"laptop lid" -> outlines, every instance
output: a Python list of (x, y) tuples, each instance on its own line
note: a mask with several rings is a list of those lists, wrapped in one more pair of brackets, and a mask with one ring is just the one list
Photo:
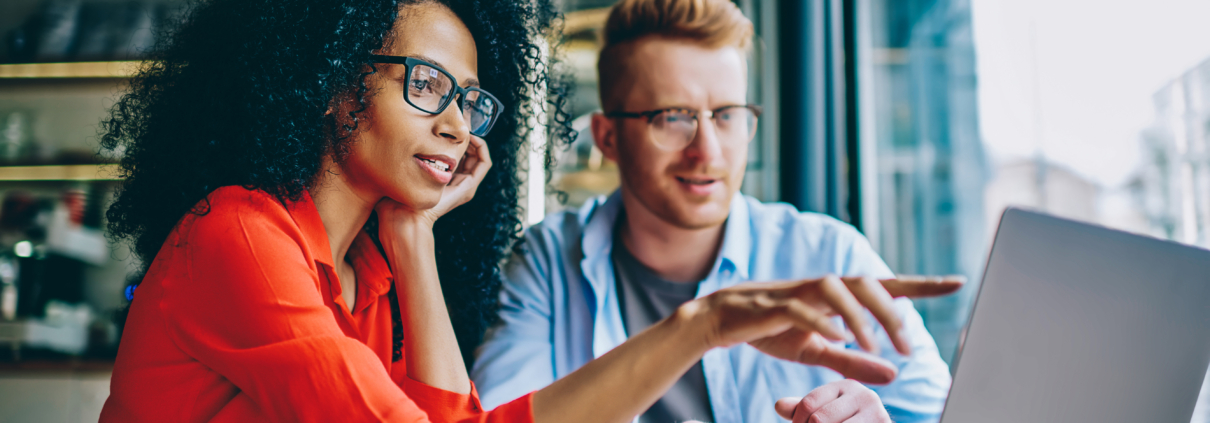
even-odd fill
[(1210, 360), (1210, 251), (1018, 209), (1008, 209), (1002, 217), (956, 366), (954, 380), (941, 422), (945, 423), (984, 422), (1189, 422)]

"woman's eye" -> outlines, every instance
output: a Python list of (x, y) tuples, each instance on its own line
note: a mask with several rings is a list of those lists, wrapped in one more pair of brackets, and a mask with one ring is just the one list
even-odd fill
[(412, 79), (410, 85), (413, 90), (419, 91), (423, 91), (429, 88), (430, 84), (428, 80)]

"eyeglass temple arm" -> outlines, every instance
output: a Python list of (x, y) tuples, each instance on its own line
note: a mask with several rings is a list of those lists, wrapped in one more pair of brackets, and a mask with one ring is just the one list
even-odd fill
[(663, 110), (657, 110), (659, 111), (640, 112), (636, 113), (628, 112), (610, 112), (603, 114), (607, 117), (614, 118), (648, 118), (656, 115)]
[[(607, 117), (614, 118), (646, 118), (650, 119), (659, 114), (669, 109), (661, 109), (659, 110), (655, 110), (643, 112), (610, 112), (603, 114)], [(760, 105), (752, 104), (746, 104), (744, 105), (726, 106), (717, 110), (735, 107), (740, 107), (747, 108), (752, 111), (758, 118), (762, 113), (763, 109)]]
[(376, 63), (407, 64), (407, 57), (397, 56), (392, 56), (372, 54), (368, 57)]

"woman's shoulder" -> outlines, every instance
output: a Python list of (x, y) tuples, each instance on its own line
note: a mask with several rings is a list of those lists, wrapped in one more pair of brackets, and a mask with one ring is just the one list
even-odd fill
[(208, 195), (204, 201), (199, 203), (199, 207), (205, 205), (208, 201), (210, 210), (220, 212), (234, 210), (258, 209), (275, 206), (285, 212), (285, 207), (275, 196), (261, 189), (252, 189), (241, 186), (224, 186), (215, 190)]
[(239, 186), (227, 186), (216, 189), (196, 205), (181, 223), (182, 235), (195, 241), (212, 240), (220, 241), (233, 236), (254, 238), (265, 231), (275, 231), (297, 232), (298, 226), (291, 215), (288, 204), (281, 201), (274, 195), (259, 189), (251, 189)]

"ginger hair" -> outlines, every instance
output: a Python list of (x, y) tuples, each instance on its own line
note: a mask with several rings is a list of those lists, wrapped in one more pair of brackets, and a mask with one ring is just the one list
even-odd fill
[(752, 22), (730, 0), (621, 0), (611, 9), (603, 33), (603, 45), (597, 63), (600, 99), (603, 109), (608, 112), (619, 108), (625, 93), (615, 89), (626, 77), (628, 57), (637, 41), (653, 37), (686, 41), (710, 48), (734, 47), (744, 52), (749, 51), (754, 30)]

